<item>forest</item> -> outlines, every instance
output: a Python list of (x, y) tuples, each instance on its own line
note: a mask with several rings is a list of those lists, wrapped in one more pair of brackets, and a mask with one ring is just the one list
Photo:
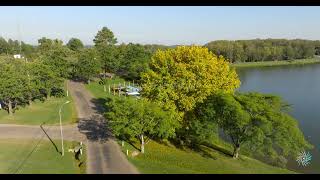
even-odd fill
[(214, 54), (221, 55), (228, 59), (231, 63), (248, 62), (273, 61), (288, 60), (301, 59), (312, 58), (316, 55), (320, 55), (320, 40), (315, 41), (298, 39), (291, 40), (283, 39), (255, 39), (253, 40), (238, 40), (234, 41), (222, 40), (213, 41), (206, 44), (205, 47), (208, 47)]

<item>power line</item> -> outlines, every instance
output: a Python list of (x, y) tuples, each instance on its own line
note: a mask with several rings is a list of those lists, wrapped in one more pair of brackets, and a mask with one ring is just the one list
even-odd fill
[[(30, 152), (24, 159), (20, 164), (16, 170), (13, 170), (13, 174), (15, 174), (20, 170), (21, 170), (23, 166), (33, 153), (36, 149), (40, 143), (43, 139), (45, 135), (45, 133), (41, 132), (43, 133), (40, 139), (36, 143)], [(38, 135), (38, 133), (32, 140), (32, 142), (36, 140)], [(40, 127), (49, 121), (48, 119), (47, 121), (42, 123), (40, 126)], [(48, 128), (45, 130), (48, 131), (52, 126)], [(12, 166), (15, 167), (17, 166)]]

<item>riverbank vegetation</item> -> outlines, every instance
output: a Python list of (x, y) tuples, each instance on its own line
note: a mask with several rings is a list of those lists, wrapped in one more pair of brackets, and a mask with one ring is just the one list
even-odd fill
[(252, 62), (234, 63), (230, 65), (233, 67), (238, 68), (242, 68), (259, 67), (268, 67), (277, 66), (294, 65), (298, 65), (313, 64), (320, 63), (320, 59), (318, 58), (312, 58), (310, 59), (302, 59), (296, 60), (278, 61), (272, 61), (256, 62)]

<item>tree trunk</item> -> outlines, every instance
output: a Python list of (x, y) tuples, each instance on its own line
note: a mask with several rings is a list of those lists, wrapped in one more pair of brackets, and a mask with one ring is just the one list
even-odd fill
[(144, 136), (142, 135), (140, 136), (141, 140), (141, 153), (144, 153), (144, 144), (145, 146), (144, 140)]
[(13, 115), (12, 106), (12, 102), (10, 99), (8, 102), (8, 112), (11, 117)]
[(237, 146), (234, 146), (233, 158), (236, 159), (239, 157), (240, 147), (240, 145), (235, 145)]
[(32, 103), (32, 102), (31, 98), (28, 98), (28, 104), (31, 105)]
[(46, 98), (48, 99), (51, 95), (51, 90), (48, 89), (47, 91)]
[(90, 79), (89, 80), (88, 78), (87, 83), (90, 84)]

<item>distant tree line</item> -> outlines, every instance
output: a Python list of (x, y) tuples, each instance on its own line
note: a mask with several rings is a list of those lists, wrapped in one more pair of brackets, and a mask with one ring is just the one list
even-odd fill
[(18, 40), (14, 40), (10, 39), (6, 40), (4, 38), (0, 37), (0, 54), (5, 54), (10, 55), (22, 53), (26, 56), (28, 56), (35, 51), (36, 48), (33, 46), (29, 44), (27, 44), (22, 41), (21, 40), (21, 45), (20, 47), (20, 43)]
[(315, 55), (320, 55), (320, 41), (303, 40), (299, 39), (292, 40), (282, 39), (256, 39), (252, 40), (235, 40), (237, 41), (219, 40), (210, 42), (205, 45), (211, 51), (217, 55), (222, 55), (232, 63), (243, 62), (271, 61), (285, 60), (300, 59), (311, 58)]

